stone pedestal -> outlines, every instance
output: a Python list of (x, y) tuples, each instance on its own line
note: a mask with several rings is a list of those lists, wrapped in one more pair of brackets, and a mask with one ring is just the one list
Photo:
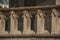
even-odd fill
[(19, 32), (18, 29), (18, 17), (12, 10), (10, 17), (10, 34), (21, 34), (20, 30)]
[(31, 23), (30, 14), (29, 16), (28, 11), (24, 11), (23, 14), (24, 12), (23, 17), (23, 22), (24, 20), (23, 25), (23, 34), (35, 34), (34, 31), (31, 30)]
[(0, 34), (8, 34), (7, 30), (6, 32), (5, 29), (5, 17), (0, 11)]

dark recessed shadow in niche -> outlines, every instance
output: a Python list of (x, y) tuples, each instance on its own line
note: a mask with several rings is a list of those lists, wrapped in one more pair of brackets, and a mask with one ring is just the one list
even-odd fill
[(46, 30), (51, 33), (51, 23), (52, 19), (51, 16), (51, 12), (46, 12), (45, 15), (46, 15), (45, 18), (45, 25), (44, 23), (45, 27), (45, 31)]
[(18, 19), (18, 30), (22, 32), (23, 32), (23, 19), (24, 18), (20, 17)]

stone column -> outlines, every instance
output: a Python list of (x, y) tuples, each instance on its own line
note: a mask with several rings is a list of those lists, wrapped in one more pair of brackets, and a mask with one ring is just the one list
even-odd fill
[(5, 18), (6, 18), (0, 11), (0, 34), (8, 34), (7, 30), (6, 32), (5, 29)]
[(52, 25), (51, 34), (59, 34), (58, 31), (59, 31), (58, 20), (58, 13), (56, 9), (53, 9), (51, 14), (52, 18)]
[(45, 16), (43, 12), (41, 11), (43, 10), (38, 10), (37, 15), (36, 13), (37, 21), (37, 34), (48, 34), (50, 33), (46, 30), (44, 28), (45, 21), (44, 16)]
[(34, 34), (34, 31), (31, 30), (31, 18), (30, 20), (31, 15), (27, 13), (29, 12), (25, 10), (24, 12), (23, 10), (24, 15), (23, 13), (23, 34)]
[(10, 34), (21, 34), (20, 30), (19, 32), (18, 29), (18, 18), (17, 14), (14, 13), (16, 12), (11, 11), (10, 14), (11, 12), (10, 17)]

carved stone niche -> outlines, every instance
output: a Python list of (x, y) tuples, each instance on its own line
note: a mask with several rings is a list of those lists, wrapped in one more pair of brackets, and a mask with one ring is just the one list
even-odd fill
[(11, 21), (10, 26), (10, 34), (21, 34), (20, 30), (19, 32), (18, 29), (18, 18), (19, 18), (17, 14), (16, 15), (14, 11), (9, 12), (11, 13), (10, 16), (10, 23)]
[(5, 29), (5, 18), (6, 18), (0, 11), (0, 34), (4, 35), (2, 34), (8, 34), (7, 30), (6, 32)]

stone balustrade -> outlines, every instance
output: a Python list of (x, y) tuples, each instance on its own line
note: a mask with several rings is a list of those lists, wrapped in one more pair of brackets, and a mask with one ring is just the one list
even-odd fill
[[(43, 35), (44, 34), (44, 35), (52, 35), (55, 34), (57, 35), (60, 34), (60, 16), (59, 16), (60, 14), (59, 13), (60, 13), (60, 10), (59, 7), (56, 7), (56, 6), (51, 6), (51, 7), (27, 7), (27, 8), (26, 7), (20, 7), (20, 8), (9, 8), (9, 9), (0, 9), (0, 34), (4, 35), (3, 34), (19, 34), (19, 35), (23, 35), (26, 34), (29, 35), (29, 34), (40, 34)], [(21, 17), (22, 19), (20, 19)], [(8, 19), (9, 19), (9, 20)], [(19, 19), (20, 19), (20, 20)], [(19, 20), (19, 21), (18, 20)], [(21, 30), (22, 29), (22, 30)]]

